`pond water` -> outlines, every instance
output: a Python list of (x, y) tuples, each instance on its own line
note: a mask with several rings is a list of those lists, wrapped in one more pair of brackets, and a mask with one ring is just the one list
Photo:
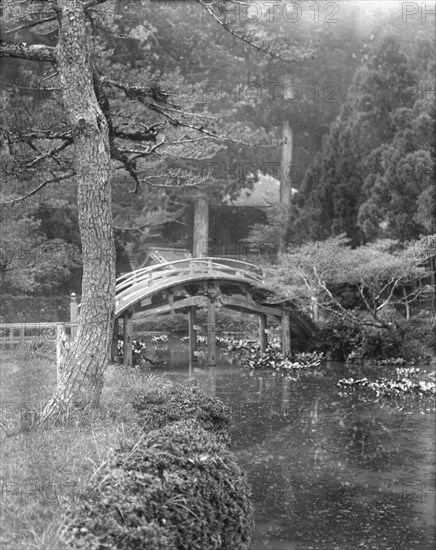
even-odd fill
[(338, 363), (330, 363), (316, 370), (309, 369), (287, 377), (270, 371), (251, 373), (240, 366), (237, 356), (222, 356), (215, 368), (198, 365), (188, 367), (187, 348), (179, 343), (160, 346), (155, 356), (168, 361), (163, 370), (168, 378), (186, 384), (196, 384), (208, 394), (219, 398), (232, 408), (235, 424), (231, 431), (234, 449), (241, 467), (246, 471), (252, 487), (255, 510), (255, 530), (251, 550), (354, 550), (358, 549), (397, 550), (433, 550), (435, 546), (435, 427), (434, 401), (421, 401), (400, 405), (388, 400), (376, 402), (357, 393), (345, 394), (336, 387), (336, 382), (344, 376), (388, 377), (396, 371), (390, 367), (351, 367)]

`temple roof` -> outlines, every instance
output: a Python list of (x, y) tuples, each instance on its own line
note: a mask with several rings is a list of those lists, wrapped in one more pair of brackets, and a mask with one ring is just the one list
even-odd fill
[(145, 260), (141, 265), (144, 266), (175, 261), (192, 258), (192, 254), (188, 250), (181, 248), (152, 247), (151, 247), (148, 251), (147, 256)]
[[(258, 181), (254, 183), (252, 189), (243, 189), (240, 194), (239, 197), (232, 201), (227, 196), (224, 201), (226, 205), (233, 206), (267, 208), (280, 203), (280, 182), (268, 174), (258, 173)], [(292, 194), (296, 193), (297, 189), (292, 188)]]

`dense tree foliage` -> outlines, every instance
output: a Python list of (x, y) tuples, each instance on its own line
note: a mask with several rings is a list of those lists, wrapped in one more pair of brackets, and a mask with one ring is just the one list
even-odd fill
[(435, 142), (434, 129), (436, 120), (434, 98), (429, 88), (432, 81), (429, 76), (434, 67), (433, 56), (428, 55), (434, 46), (429, 39), (422, 38), (415, 56), (411, 61), (401, 50), (401, 45), (389, 36), (365, 59), (355, 75), (346, 100), (316, 162), (307, 172), (301, 194), (296, 198), (292, 240), (296, 241), (307, 238), (321, 239), (344, 232), (357, 245), (376, 238), (392, 238), (405, 241), (434, 231), (435, 210), (434, 187), (435, 163)]

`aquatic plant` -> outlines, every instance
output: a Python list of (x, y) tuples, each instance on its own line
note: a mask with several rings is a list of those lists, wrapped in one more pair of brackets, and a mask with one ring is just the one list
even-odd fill
[[(256, 340), (241, 338), (236, 338), (225, 336), (216, 336), (216, 343), (222, 353), (257, 353), (260, 349), (260, 343)], [(201, 335), (197, 335), (197, 344), (200, 346), (207, 346), (207, 336)], [(280, 349), (280, 342), (276, 339), (269, 343), (269, 348)], [(187, 342), (190, 338), (186, 336), (179, 339), (182, 341)]]
[(397, 378), (405, 377), (409, 376), (410, 377), (416, 377), (420, 375), (422, 371), (418, 368), (412, 367), (401, 368), (401, 367), (396, 369)]
[(380, 359), (375, 360), (369, 359), (363, 361), (362, 356), (358, 351), (352, 351), (348, 356), (345, 363), (351, 363), (362, 362), (375, 364), (379, 366), (393, 366), (398, 365), (413, 364), (422, 362), (426, 362), (428, 360), (428, 356), (415, 356), (414, 360), (409, 359), (407, 360), (403, 357), (391, 357)]
[[(152, 366), (162, 366), (163, 363), (160, 361), (156, 361), (146, 356), (147, 347), (146, 343), (138, 340), (132, 340), (132, 360), (133, 366), (137, 366), (142, 365), (148, 363)], [(121, 361), (124, 356), (124, 348), (123, 341), (119, 339), (118, 344), (118, 355)], [(161, 341), (166, 341), (164, 340), (158, 340)], [(156, 336), (155, 338), (160, 338)]]
[(402, 357), (393, 358), (392, 356), (392, 358), (388, 358), (382, 359), (376, 361), (376, 364), (380, 366), (397, 365), (402, 365), (406, 364), (406, 360)]
[(151, 337), (152, 342), (167, 342), (168, 340), (168, 335), (164, 334), (160, 334), (162, 335), (156, 335)]
[(268, 346), (268, 347), (265, 353), (253, 353), (247, 358), (242, 358), (242, 364), (252, 369), (270, 369), (282, 371), (297, 370), (319, 367), (324, 359), (324, 355), (316, 352), (307, 353), (285, 354), (280, 351), (277, 347)]
[(416, 369), (397, 369), (397, 375), (396, 379), (383, 378), (371, 381), (366, 378), (356, 379), (352, 378), (346, 379), (347, 378), (340, 379), (337, 383), (338, 387), (353, 391), (358, 390), (368, 390), (374, 393), (376, 397), (398, 397), (414, 395), (423, 396), (432, 396), (436, 395), (436, 383), (432, 381), (423, 381), (425, 380), (414, 381), (406, 376), (416, 376)]

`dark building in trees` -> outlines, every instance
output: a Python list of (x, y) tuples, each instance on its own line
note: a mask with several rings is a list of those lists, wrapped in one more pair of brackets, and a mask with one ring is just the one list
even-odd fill
[[(196, 256), (219, 256), (232, 257), (251, 256), (245, 240), (248, 236), (250, 228), (255, 224), (263, 224), (267, 222), (267, 211), (280, 203), (280, 182), (269, 175), (261, 175), (251, 189), (243, 189), (238, 198), (232, 200), (228, 196), (219, 204), (214, 204), (211, 200), (201, 196), (194, 198), (185, 213), (182, 220), (169, 222), (163, 225), (160, 235), (150, 241), (149, 254), (142, 265), (148, 265), (152, 259), (154, 251), (164, 250), (163, 256), (166, 258), (174, 255), (173, 250), (178, 248), (183, 255), (188, 252)], [(198, 235), (195, 242), (195, 226), (202, 235)]]

